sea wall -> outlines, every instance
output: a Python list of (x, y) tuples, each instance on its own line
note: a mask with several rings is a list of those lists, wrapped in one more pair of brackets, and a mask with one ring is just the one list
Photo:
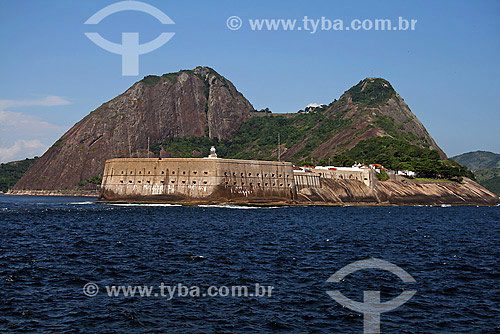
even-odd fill
[(243, 199), (272, 199), (291, 200), (295, 199), (296, 195), (292, 164), (287, 162), (226, 159), (178, 158), (159, 159), (155, 158), (119, 158), (106, 161), (100, 196), (102, 200), (150, 200), (173, 201), (213, 201)]

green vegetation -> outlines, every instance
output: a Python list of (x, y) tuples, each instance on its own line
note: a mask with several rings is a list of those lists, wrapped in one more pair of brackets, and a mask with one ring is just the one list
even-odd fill
[(408, 170), (415, 171), (419, 177), (443, 179), (451, 179), (457, 181), (461, 181), (462, 177), (465, 176), (474, 179), (474, 175), (466, 168), (452, 160), (441, 160), (437, 151), (419, 147), (411, 144), (403, 140), (389, 137), (376, 137), (360, 142), (352, 149), (345, 154), (358, 162), (367, 164), (374, 163), (378, 163), (389, 169), (396, 170)]
[(486, 151), (476, 151), (459, 155), (452, 158), (461, 164), (466, 166), (471, 169), (474, 173), (478, 182), (483, 186), (497, 195), (500, 196), (500, 154)]
[(496, 168), (500, 168), (500, 155), (492, 152), (484, 151), (476, 151), (462, 154), (451, 158), (456, 161), (474, 171), (484, 169)]
[(376, 173), (377, 180), (382, 181), (386, 181), (390, 179), (389, 175), (384, 170), (380, 170), (382, 171)]
[(38, 157), (32, 158), (14, 162), (4, 163), (0, 164), (0, 192), (6, 192), (15, 185), (15, 184), (33, 164), (37, 161)]
[(351, 97), (354, 103), (356, 103), (362, 107), (376, 107), (385, 104), (392, 97), (396, 94), (395, 90), (387, 80), (380, 78), (369, 78), (359, 82), (356, 86), (354, 86), (347, 91)]
[(494, 193), (498, 196), (500, 196), (500, 168), (490, 168), (488, 169), (482, 169), (474, 171), (477, 181), (486, 188)]
[(78, 183), (77, 185), (80, 187), (87, 186), (85, 185), (90, 184), (101, 185), (102, 181), (101, 177), (95, 176), (83, 181)]
[(158, 154), (162, 148), (176, 157), (199, 157), (207, 155), (211, 145), (216, 146), (218, 154), (226, 158), (243, 159), (277, 160), (278, 132), (280, 136), (280, 142), (282, 146), (289, 148), (300, 143), (303, 147), (291, 157), (291, 161), (297, 163), (308, 157), (315, 148), (349, 125), (351, 121), (341, 120), (337, 118), (326, 118), (320, 113), (307, 113), (288, 118), (283, 116), (265, 117), (253, 117), (242, 125), (231, 140), (221, 140), (204, 137), (170, 138), (163, 143), (152, 146), (151, 151)]
[(145, 77), (140, 81), (142, 82), (147, 86), (151, 87), (156, 85), (157, 84), (161, 81), (161, 77), (154, 75), (149, 75)]

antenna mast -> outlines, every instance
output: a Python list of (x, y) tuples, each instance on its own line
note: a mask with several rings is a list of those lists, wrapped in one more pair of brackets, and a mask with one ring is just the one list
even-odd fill
[(281, 156), (280, 141), (280, 133), (278, 133), (278, 161), (281, 161)]

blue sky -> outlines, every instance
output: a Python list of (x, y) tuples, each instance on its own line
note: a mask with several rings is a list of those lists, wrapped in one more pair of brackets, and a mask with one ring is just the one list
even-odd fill
[[(84, 25), (85, 21), (100, 9), (117, 1), (2, 1), (0, 24), (0, 163), (42, 153), (70, 127), (95, 108), (119, 94), (145, 75), (167, 73), (203, 65), (210, 66), (233, 82), (257, 109), (268, 107), (274, 112), (294, 112), (311, 103), (328, 103), (365, 77), (377, 76), (387, 78), (449, 156), (478, 149), (500, 152), (499, 125), (500, 87), (498, 57), (500, 51), (500, 1), (286, 1), (144, 1), (164, 11), (176, 25), (163, 25), (148, 14), (128, 11), (113, 14), (95, 26)], [(306, 31), (251, 31), (247, 19), (296, 19), (300, 21), (304, 16), (344, 20), (389, 18), (396, 21), (399, 16), (418, 20), (415, 31), (317, 31), (314, 35)], [(97, 32), (110, 41), (121, 43), (121, 32), (139, 32), (141, 44), (154, 39), (162, 32), (174, 32), (175, 36), (161, 48), (140, 57), (139, 77), (121, 76), (121, 56), (107, 52), (88, 40), (84, 32)], [(244, 26), (235, 32), (227, 28), (226, 19), (233, 14), (241, 17)]]

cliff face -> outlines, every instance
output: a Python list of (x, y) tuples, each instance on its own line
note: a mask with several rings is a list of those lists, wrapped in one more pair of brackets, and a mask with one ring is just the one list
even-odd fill
[(78, 183), (96, 176), (100, 177), (103, 173), (105, 160), (115, 157), (127, 157), (137, 155), (139, 150), (145, 157), (149, 137), (151, 145), (161, 142), (169, 137), (203, 136), (208, 135), (212, 138), (227, 138), (247, 120), (253, 107), (236, 89), (233, 84), (210, 68), (198, 66), (196, 69), (167, 74), (160, 76), (149, 76), (135, 84), (122, 94), (93, 111), (70, 129), (37, 161), (15, 185), (14, 190), (33, 189), (60, 190), (77, 188)]

